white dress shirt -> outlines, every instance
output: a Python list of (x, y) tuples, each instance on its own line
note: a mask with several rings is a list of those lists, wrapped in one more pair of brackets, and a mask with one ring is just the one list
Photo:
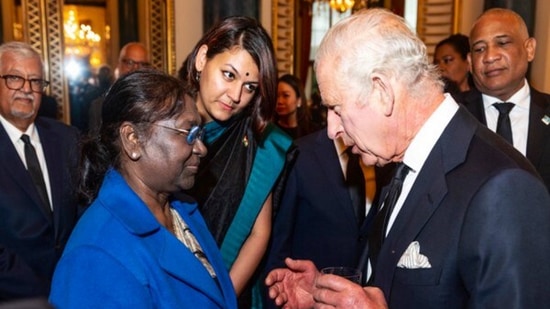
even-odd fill
[(24, 151), (24, 143), (21, 139), (22, 134), (27, 134), (30, 138), (31, 143), (35, 149), (40, 165), (44, 179), (50, 205), (53, 210), (53, 205), (51, 195), (51, 190), (48, 170), (43, 150), (38, 133), (34, 124), (34, 123), (29, 126), (25, 132), (22, 132), (17, 128), (0, 115), (0, 122), (6, 131), (18, 154), (21, 160), (25, 167), (27, 167)]
[[(509, 114), (512, 130), (513, 146), (525, 156), (526, 154), (529, 121), (530, 101), (530, 89), (527, 81), (525, 79), (524, 86), (505, 102), (514, 103), (515, 107), (511, 110)], [(484, 108), (487, 125), (488, 128), (495, 132), (497, 125), (499, 113), (497, 109), (492, 105), (495, 103), (499, 103), (504, 102), (497, 98), (482, 94)]]
[(446, 92), (445, 99), (424, 124), (413, 139), (405, 152), (403, 161), (410, 169), (410, 170), (404, 181), (401, 193), (391, 214), (386, 232), (386, 237), (389, 232), (407, 197), (417, 177), (434, 146), (447, 126), (458, 110), (459, 106), (450, 95)]

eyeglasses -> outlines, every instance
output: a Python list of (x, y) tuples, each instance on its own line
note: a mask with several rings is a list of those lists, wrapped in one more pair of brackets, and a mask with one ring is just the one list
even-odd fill
[(23, 77), (15, 75), (0, 75), (0, 78), (4, 78), (6, 87), (12, 90), (18, 90), (22, 89), (27, 81), (29, 82), (31, 90), (39, 93), (43, 92), (48, 85), (49, 85), (49, 81), (41, 79), (27, 79)]
[(202, 140), (202, 139), (204, 135), (204, 129), (200, 126), (195, 125), (188, 130), (176, 128), (171, 127), (153, 123), (153, 125), (178, 132), (179, 134), (183, 134), (186, 135), (186, 140), (187, 144), (192, 145), (198, 140)]
[(127, 67), (132, 68), (136, 67), (140, 68), (145, 67), (150, 67), (150, 63), (149, 62), (145, 62), (135, 61), (131, 59), (124, 58), (120, 61)]

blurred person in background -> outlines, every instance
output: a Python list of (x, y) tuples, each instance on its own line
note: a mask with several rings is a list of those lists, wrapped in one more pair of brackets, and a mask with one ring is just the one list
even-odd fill
[(288, 74), (279, 77), (278, 84), (276, 112), (274, 119), (275, 123), (290, 136), (294, 139), (307, 135), (319, 129), (311, 120), (306, 98), (300, 81), (295, 75)]
[[(122, 47), (119, 53), (118, 63), (114, 71), (114, 80), (133, 71), (138, 69), (150, 67), (149, 53), (145, 45), (139, 42), (129, 42)], [(96, 134), (101, 124), (101, 110), (104, 97), (104, 93), (101, 93), (99, 97), (92, 101), (89, 108), (88, 132), (92, 135)], [(108, 89), (108, 85), (102, 84), (102, 89)]]
[(445, 83), (445, 91), (455, 95), (469, 90), (474, 87), (472, 78), (469, 69), (468, 54), (470, 51), (468, 37), (462, 34), (453, 34), (438, 43), (435, 48), (434, 55), (434, 63), (440, 70)]

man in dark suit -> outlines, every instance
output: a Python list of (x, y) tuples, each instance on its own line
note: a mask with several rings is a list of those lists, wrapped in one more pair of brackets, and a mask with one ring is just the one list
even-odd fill
[(77, 130), (58, 121), (44, 117), (37, 117), (43, 90), (48, 84), (43, 78), (44, 73), (40, 55), (27, 44), (19, 42), (9, 42), (0, 46), (0, 130), (0, 301), (48, 296), (50, 282), (54, 268), (77, 219), (77, 205), (74, 194), (78, 155), (77, 151), (78, 135)]
[[(119, 57), (117, 66), (115, 70), (114, 79), (127, 74), (138, 69), (150, 67), (148, 50), (144, 44), (137, 42), (129, 42), (122, 47), (119, 53)], [(90, 135), (94, 135), (98, 132), (101, 125), (101, 114), (103, 103), (105, 93), (100, 93), (96, 99), (92, 101), (89, 107), (89, 111), (88, 130)], [(104, 87), (105, 91), (109, 89)]]
[(276, 269), (269, 274), (266, 280), (271, 297), (288, 308), (308, 308), (312, 306), (332, 308), (541, 308), (549, 306), (550, 298), (546, 286), (550, 273), (550, 223), (550, 196), (538, 174), (524, 156), (476, 120), (448, 94), (444, 94), (438, 72), (429, 63), (425, 46), (407, 25), (403, 18), (385, 10), (371, 9), (356, 13), (331, 28), (321, 43), (316, 56), (315, 68), (324, 104), (328, 107), (328, 131), (331, 138), (341, 138), (361, 155), (364, 163), (382, 165), (398, 161), (398, 172), (388, 190), (369, 236), (370, 286), (363, 287), (343, 278), (318, 272), (313, 263), (306, 261), (286, 260), (288, 269)]
[(535, 39), (529, 36), (526, 25), (521, 16), (510, 10), (504, 9), (492, 9), (485, 12), (474, 24), (470, 33), (471, 51), (469, 58), (474, 81), (477, 88), (465, 94), (459, 99), (478, 120), (494, 131), (498, 131), (497, 127), (499, 115), (495, 103), (506, 102), (515, 104), (509, 112), (509, 117), (511, 121), (512, 143), (516, 149), (526, 156), (535, 167), (550, 191), (550, 95), (538, 91), (529, 85), (525, 77), (530, 62), (534, 59), (536, 43)]
[[(388, 168), (361, 167), (357, 161), (349, 160), (348, 155), (357, 156), (346, 152), (346, 146), (339, 140), (334, 141), (329, 139), (326, 128), (294, 141), (299, 153), (289, 173), (279, 208), (276, 215), (272, 232), (272, 237), (266, 265), (268, 271), (278, 267), (283, 267), (285, 257), (311, 260), (320, 268), (335, 266), (356, 267), (364, 246), (370, 222), (376, 212), (372, 205), (378, 190), (388, 183)], [(360, 184), (365, 190), (361, 190), (363, 207), (359, 218), (355, 211), (348, 185), (351, 179), (346, 180), (346, 169), (350, 167), (347, 162), (356, 162), (355, 168), (365, 172), (360, 174), (364, 179)]]

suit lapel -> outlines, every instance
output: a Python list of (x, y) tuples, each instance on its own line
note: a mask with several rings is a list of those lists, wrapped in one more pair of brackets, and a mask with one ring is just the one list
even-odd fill
[(14, 183), (18, 184), (21, 188), (33, 201), (36, 207), (43, 213), (46, 218), (51, 218), (51, 214), (47, 213), (42, 205), (42, 202), (30, 176), (25, 166), (14, 147), (7, 133), (2, 125), (0, 125), (0, 142), (3, 146), (0, 149), (0, 155), (2, 158), (0, 164), (4, 165), (4, 169), (8, 175), (9, 175), (14, 179)]
[(463, 100), (458, 103), (462, 103), (473, 116), (480, 122), (485, 125), (487, 124), (484, 107), (481, 93), (477, 89), (473, 89), (463, 95)]
[[(164, 230), (159, 231), (164, 235), (163, 239), (164, 243), (163, 248), (158, 254), (158, 260), (161, 267), (168, 273), (204, 294), (210, 298), (221, 307), (225, 307), (225, 303), (223, 299), (222, 292), (215, 279), (211, 278), (205, 267), (200, 262), (191, 252), (188, 248), (183, 245), (179, 240)], [(219, 267), (219, 265), (213, 265), (217, 275), (226, 270)], [(200, 236), (194, 232), (198, 229), (190, 227), (194, 233), (199, 242), (203, 242)], [(207, 256), (213, 256), (208, 248), (203, 248)]]
[(381, 275), (375, 276), (375, 285), (381, 287), (387, 299), (390, 299), (391, 288), (397, 263), (411, 242), (415, 240), (432, 215), (440, 205), (447, 193), (446, 174), (464, 161), (466, 157), (469, 144), (479, 124), (461, 107), (447, 127), (432, 150), (417, 177), (414, 184), (381, 249), (376, 268), (376, 273)]
[(543, 94), (532, 88), (530, 90), (531, 100), (530, 104), (529, 123), (527, 146), (526, 156), (536, 167), (541, 160), (543, 146), (541, 147), (545, 140), (550, 140), (550, 127), (541, 120), (546, 116), (550, 117), (550, 103)]
[(204, 222), (196, 205), (185, 204), (178, 201), (173, 201), (172, 205), (179, 213), (188, 226), (199, 243), (204, 253), (207, 257), (217, 276), (217, 280), (212, 278), (204, 266), (192, 253), (188, 248), (183, 245), (174, 236), (167, 237), (167, 242), (178, 242), (178, 244), (173, 243), (165, 247), (166, 251), (162, 253), (159, 259), (162, 267), (168, 272), (195, 287), (209, 297), (221, 307), (225, 307), (229, 300), (234, 298), (234, 291), (231, 284), (224, 284), (224, 282), (231, 282), (227, 269), (224, 263), (218, 247)]
[(68, 167), (62, 166), (62, 163), (66, 161), (62, 155), (64, 151), (70, 151), (62, 148), (60, 141), (61, 137), (53, 134), (48, 126), (37, 122), (36, 126), (41, 142), (47, 167), (52, 198), (52, 204), (57, 206), (62, 194), (63, 179), (62, 178), (63, 170)]

